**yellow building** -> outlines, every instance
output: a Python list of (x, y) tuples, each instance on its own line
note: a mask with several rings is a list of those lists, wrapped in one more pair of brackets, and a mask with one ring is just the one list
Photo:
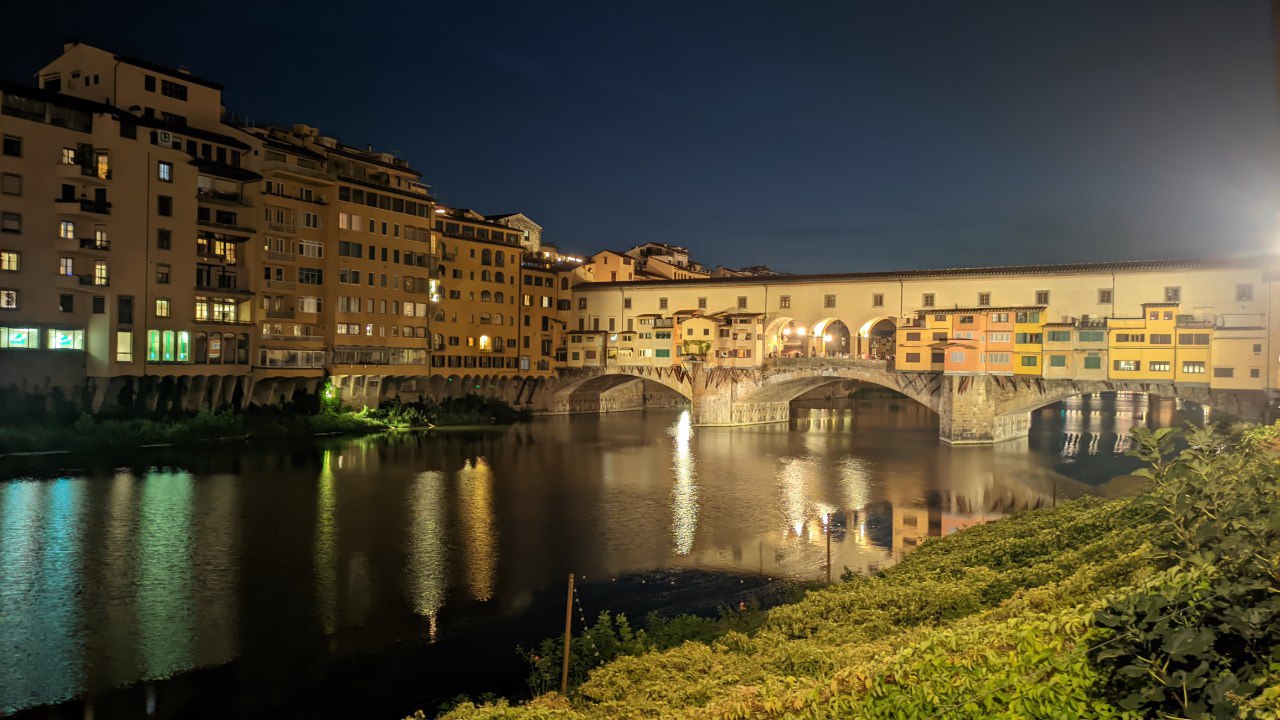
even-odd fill
[(895, 368), (902, 371), (941, 372), (945, 369), (945, 351), (951, 328), (951, 315), (920, 312), (913, 317), (904, 319), (896, 330), (895, 355)]
[(575, 331), (568, 331), (568, 348), (565, 366), (571, 368), (597, 368), (604, 367), (607, 362), (607, 352), (609, 333), (602, 331)]
[(1143, 314), (1136, 318), (1108, 318), (1109, 338), (1108, 356), (1111, 363), (1109, 378), (1119, 380), (1172, 382), (1175, 377), (1174, 369), (1175, 361), (1174, 330), (1176, 326), (1179, 304), (1168, 302), (1142, 304)]
[(1209, 378), (1210, 387), (1215, 390), (1261, 390), (1265, 388), (1267, 360), (1264, 353), (1267, 339), (1266, 327), (1225, 327), (1219, 326), (1214, 329), (1210, 355), (1212, 371)]
[(1042, 376), (1041, 361), (1043, 354), (1044, 327), (1048, 317), (1048, 309), (1042, 305), (1016, 311), (1014, 319), (1014, 340), (1012, 361), (1014, 374), (1018, 376)]

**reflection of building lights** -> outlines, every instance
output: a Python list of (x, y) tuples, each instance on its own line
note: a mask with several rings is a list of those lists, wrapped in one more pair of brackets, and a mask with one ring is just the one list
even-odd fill
[(407, 590), (414, 612), (427, 618), (429, 623), (428, 635), (434, 639), (437, 613), (443, 604), (446, 575), (444, 476), (439, 471), (420, 472), (413, 480), (409, 501)]
[[(317, 508), (314, 559), (317, 582), (317, 590), (322, 624), (327, 635), (331, 635), (337, 630), (337, 614), (336, 610), (337, 594), (337, 567), (334, 475), (332, 471), (334, 452), (327, 449), (323, 452), (321, 469), (318, 479)], [(341, 466), (341, 455), (338, 455), (338, 465)]]
[(497, 546), (492, 504), (493, 472), (486, 459), (480, 456), (473, 463), (469, 462), (458, 472), (460, 509), (459, 520), (460, 535), (466, 543), (465, 572), (472, 596), (478, 600), (485, 601), (492, 599), (496, 572)]
[(687, 555), (692, 549), (696, 530), (698, 508), (697, 503), (696, 464), (690, 448), (690, 442), (692, 435), (691, 413), (685, 409), (674, 427), (669, 430), (673, 437), (673, 468), (675, 472), (675, 482), (672, 493), (672, 509), (673, 515), (672, 530), (676, 554)]

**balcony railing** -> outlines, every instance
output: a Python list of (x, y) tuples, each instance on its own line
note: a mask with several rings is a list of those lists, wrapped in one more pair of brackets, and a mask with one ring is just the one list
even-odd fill
[(106, 251), (110, 251), (110, 242), (107, 240), (100, 240), (93, 238), (81, 238), (78, 240), (80, 249)]
[(242, 197), (239, 192), (229, 191), (221, 191), (205, 188), (199, 188), (196, 193), (199, 199), (204, 199), (224, 201), (236, 204), (242, 204)]
[(292, 308), (287, 309), (269, 309), (265, 311), (267, 319), (294, 319), (296, 316), (296, 310)]
[(270, 280), (266, 280), (266, 286), (271, 289), (282, 290), (296, 290), (296, 282), (279, 280)]
[(109, 214), (112, 206), (110, 202), (81, 199), (79, 202), (80, 209), (82, 212), (98, 214)]
[(194, 323), (205, 324), (227, 325), (236, 326), (250, 326), (255, 324), (252, 320), (236, 319), (229, 319), (208, 317), (202, 318), (198, 317), (194, 319)]
[(109, 279), (105, 277), (99, 278), (90, 274), (76, 276), (80, 285), (86, 286), (109, 287)]
[(285, 172), (323, 180), (332, 179), (335, 175), (324, 170), (308, 168), (293, 164), (277, 161), (268, 161), (261, 164), (261, 169), (264, 174), (275, 172)]
[(296, 254), (292, 253), (269, 250), (266, 253), (266, 258), (270, 260), (285, 262), (296, 262)]
[(273, 231), (293, 234), (296, 233), (296, 224), (288, 223), (284, 223), (268, 222), (267, 224), (269, 229)]

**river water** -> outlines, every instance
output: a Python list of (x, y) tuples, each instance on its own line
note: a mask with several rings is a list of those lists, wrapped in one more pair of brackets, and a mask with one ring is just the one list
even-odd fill
[(1080, 397), (1036, 412), (1029, 439), (995, 447), (949, 447), (937, 441), (937, 417), (910, 400), (836, 401), (799, 404), (790, 425), (694, 429), (683, 411), (544, 418), (502, 431), (409, 433), (288, 445), (236, 444), (123, 451), (115, 455), (0, 459), (0, 658), (0, 712), (35, 717), (268, 717), (395, 717), (464, 693), (520, 693), (524, 669), (513, 648), (555, 633), (562, 622), (566, 573), (577, 573), (582, 613), (706, 610), (776, 593), (797, 582), (826, 579), (828, 534), (833, 570), (883, 568), (927, 538), (1084, 493), (1132, 493), (1134, 461), (1122, 455), (1131, 428), (1200, 420), (1199, 409), (1142, 395)]

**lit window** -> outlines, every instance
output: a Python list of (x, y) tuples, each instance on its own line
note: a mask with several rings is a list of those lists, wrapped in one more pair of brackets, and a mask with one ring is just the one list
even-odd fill
[(20, 271), (20, 253), (16, 251), (6, 251), (0, 251), (0, 271), (15, 272)]
[(83, 330), (75, 329), (49, 329), (47, 332), (47, 343), (46, 347), (51, 350), (83, 350)]
[(60, 232), (59, 236), (64, 239), (75, 239), (75, 223), (70, 221), (60, 221)]
[(0, 289), (0, 310), (17, 310), (19, 306), (19, 291), (12, 289)]
[(167, 182), (173, 182), (173, 165), (171, 162), (163, 161), (159, 161), (157, 167), (158, 169), (157, 176), (160, 181)]
[(39, 331), (35, 328), (24, 328), (0, 327), (0, 348), (11, 349), (39, 349)]
[(124, 330), (116, 331), (116, 362), (121, 363), (132, 363), (133, 359), (132, 336), (132, 331)]
[(154, 306), (154, 310), (155, 316), (165, 318), (170, 317), (170, 300), (167, 298), (156, 298)]

